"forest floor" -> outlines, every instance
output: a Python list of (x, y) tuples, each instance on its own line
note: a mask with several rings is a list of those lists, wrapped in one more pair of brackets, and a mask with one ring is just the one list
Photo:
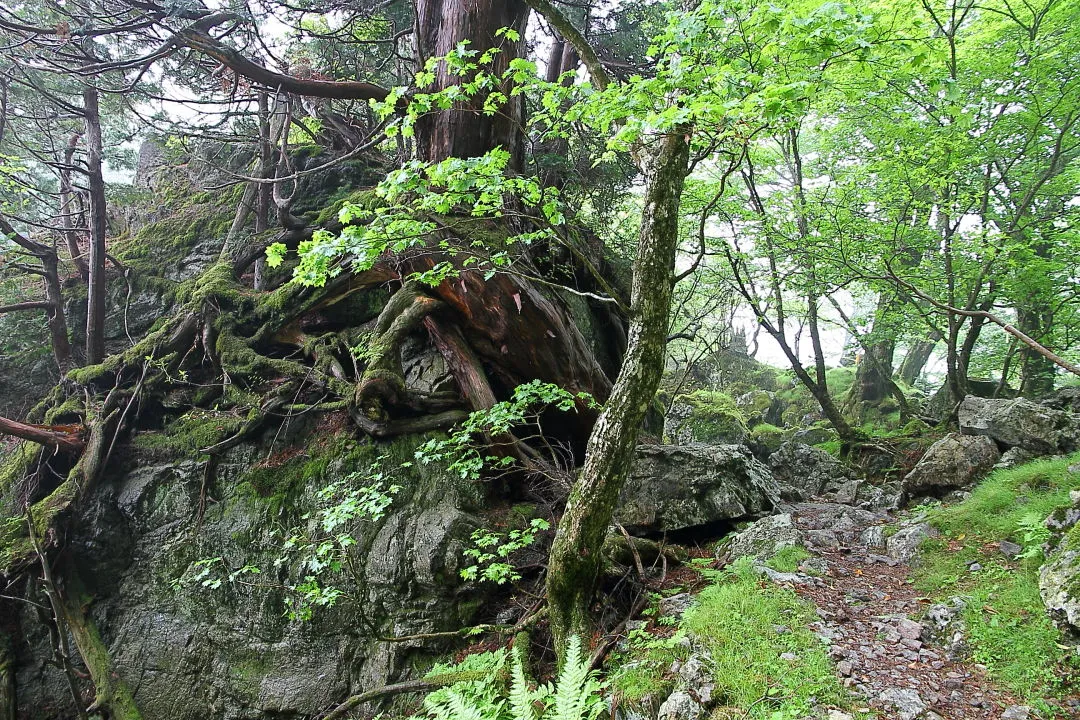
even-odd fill
[(856, 546), (820, 554), (829, 566), (819, 585), (796, 585), (797, 594), (814, 602), (821, 620), (810, 627), (830, 645), (830, 654), (845, 685), (864, 698), (879, 717), (906, 720), (919, 716), (933, 720), (933, 713), (946, 720), (1018, 719), (1028, 717), (1016, 696), (1000, 688), (987, 677), (986, 669), (968, 660), (950, 659), (950, 652), (926, 638), (930, 630), (921, 622), (931, 601), (915, 590), (911, 566)]
[[(679, 625), (696, 637), (696, 646), (712, 646), (712, 664), (717, 664), (717, 651), (737, 657), (730, 665), (747, 665), (742, 677), (724, 685), (723, 672), (715, 669), (716, 689), (708, 685), (714, 699), (718, 692), (741, 718), (796, 717), (833, 720), (874, 717), (883, 720), (1026, 720), (1080, 717), (1076, 654), (1049, 621), (1038, 595), (1037, 563), (1028, 562), (975, 532), (952, 533), (946, 516), (940, 533), (924, 521), (970, 510), (966, 505), (893, 513), (867, 511), (833, 503), (811, 502), (784, 506), (777, 511), (789, 514), (806, 548), (753, 566), (759, 577), (739, 580), (739, 563), (714, 564), (694, 581), (690, 567), (670, 575), (660, 595), (659, 616), (674, 592), (697, 596)], [(780, 625), (774, 616), (754, 626), (754, 604), (767, 605), (786, 595), (798, 604), (782, 607)], [(709, 595), (710, 577), (716, 586), (745, 587), (757, 595), (720, 606), (717, 594)], [(885, 555), (884, 538), (911, 532), (912, 561), (903, 562), (904, 552)], [(786, 636), (805, 628), (822, 642), (828, 663), (812, 659), (814, 639), (797, 647)], [(695, 609), (712, 603), (710, 622), (733, 615), (734, 632), (694, 620)], [(770, 635), (773, 628), (785, 636), (772, 638), (767, 652), (744, 650), (746, 634)], [(764, 685), (736, 700), (739, 682), (746, 686), (763, 677)], [(652, 627), (659, 636), (672, 631), (662, 621)], [(678, 660), (666, 674), (679, 674)], [(815, 685), (800, 697), (800, 685)], [(745, 701), (757, 695), (768, 702)]]

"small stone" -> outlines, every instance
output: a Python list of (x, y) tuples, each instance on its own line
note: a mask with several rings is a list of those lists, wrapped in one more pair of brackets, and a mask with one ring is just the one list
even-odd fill
[(694, 601), (693, 596), (689, 593), (681, 593), (662, 599), (659, 603), (659, 610), (661, 615), (668, 616), (680, 617), (693, 605)]
[(1022, 546), (1016, 543), (1006, 540), (1002, 540), (999, 544), (999, 549), (1003, 555), (1010, 560), (1015, 559), (1023, 550)]
[(900, 720), (914, 720), (922, 716), (928, 708), (917, 691), (909, 689), (889, 688), (881, 693), (880, 698), (883, 702), (894, 707), (897, 711)]
[(969, 572), (978, 572), (983, 569), (982, 565), (976, 562), (971, 564), (968, 568)]
[(853, 666), (851, 662), (847, 661), (842, 661), (837, 663), (836, 668), (839, 674), (845, 677), (850, 677), (853, 673)]
[(910, 640), (918, 640), (922, 636), (924, 628), (921, 623), (905, 618), (899, 621), (897, 625), (897, 629), (901, 637)]
[(834, 709), (829, 711), (827, 717), (826, 715), (826, 720), (853, 720), (853, 716), (847, 713)]
[(704, 706), (686, 691), (676, 691), (669, 696), (661, 706), (658, 715), (658, 720), (698, 720), (704, 716), (705, 712)]
[(1020, 705), (1014, 705), (1005, 709), (1005, 710), (1001, 716), (1001, 720), (1027, 720), (1031, 711), (1031, 707)]
[(780, 658), (787, 661), (793, 661), (797, 659), (797, 657), (794, 653), (786, 652), (780, 655)]
[(922, 646), (921, 641), (908, 638), (902, 638), (901, 643), (903, 646), (911, 650), (920, 650)]

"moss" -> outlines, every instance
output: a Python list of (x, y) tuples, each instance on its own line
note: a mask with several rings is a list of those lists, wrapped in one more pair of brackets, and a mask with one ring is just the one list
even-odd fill
[(131, 439), (132, 447), (148, 452), (156, 457), (167, 458), (176, 458), (189, 456), (215, 444), (238, 432), (245, 422), (247, 418), (233, 414), (194, 409), (170, 423), (160, 432), (140, 432)]
[(51, 408), (44, 415), (45, 424), (58, 424), (81, 420), (85, 411), (84, 398), (80, 397), (72, 396), (59, 405)]
[(31, 466), (40, 454), (41, 448), (38, 444), (28, 441), (21, 441), (4, 446), (9, 450), (0, 459), (0, 496), (6, 496), (9, 489), (22, 480)]
[[(33, 558), (34, 550), (24, 516), (5, 518), (0, 526), (0, 575), (9, 573)], [(55, 517), (60, 513), (67, 509), (78, 493), (78, 485), (74, 480), (68, 479), (49, 495), (32, 506), (31, 511), (35, 533), (39, 538), (45, 536)]]
[[(686, 428), (694, 440), (705, 441), (717, 438), (733, 439), (746, 437), (749, 433), (746, 423), (746, 419), (731, 396), (723, 392), (699, 390), (682, 395), (676, 397), (676, 404), (683, 404), (690, 407), (690, 416), (679, 423), (680, 429)], [(685, 432), (679, 432), (680, 438), (671, 438), (672, 441), (686, 442)]]
[[(314, 223), (324, 227), (338, 221), (338, 215), (345, 204), (356, 205), (372, 211), (384, 203), (371, 187), (355, 190), (342, 190), (320, 211), (315, 216)], [(341, 196), (342, 192), (347, 193)]]
[(750, 431), (750, 439), (751, 443), (758, 445), (770, 452), (776, 451), (785, 440), (787, 433), (784, 429), (767, 423), (761, 423), (753, 427)]

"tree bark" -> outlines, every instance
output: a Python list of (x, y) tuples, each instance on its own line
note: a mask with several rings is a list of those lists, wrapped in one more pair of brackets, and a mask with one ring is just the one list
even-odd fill
[[(430, 58), (445, 56), (463, 41), (469, 41), (468, 48), (481, 54), (492, 48), (502, 48), (492, 66), (480, 70), (500, 74), (508, 68), (510, 61), (524, 54), (524, 38), (529, 9), (523, 0), (419, 0), (416, 4), (418, 45), (421, 64)], [(429, 162), (438, 162), (450, 157), (465, 158), (476, 157), (500, 146), (511, 154), (510, 169), (520, 169), (523, 159), (524, 106), (522, 97), (511, 97), (507, 87), (502, 89), (509, 101), (498, 113), (488, 114), (481, 112), (486, 97), (478, 96), (449, 109), (426, 114), (417, 121), (416, 135), (420, 157)], [(439, 90), (468, 81), (468, 77), (452, 75), (441, 61), (436, 71), (435, 89)], [(518, 31), (520, 38), (516, 43), (495, 35), (502, 27)]]
[(16, 720), (17, 707), (16, 682), (16, 671), (14, 647), (11, 637), (5, 629), (0, 629), (0, 720)]
[(897, 377), (908, 386), (914, 386), (921, 375), (934, 350), (939, 338), (935, 337), (933, 339), (921, 340), (916, 342), (909, 347), (900, 366)]
[(87, 172), (89, 192), (90, 240), (88, 266), (86, 344), (86, 364), (93, 365), (102, 362), (105, 356), (105, 296), (106, 286), (105, 271), (107, 222), (105, 188), (102, 174), (103, 150), (100, 115), (97, 89), (88, 88), (83, 91), (85, 129), (87, 136)]
[(891, 308), (891, 304), (885, 296), (880, 296), (877, 304), (871, 336), (864, 345), (864, 357), (857, 366), (850, 397), (851, 407), (861, 404), (878, 404), (891, 393), (893, 357), (895, 350), (895, 340), (882, 328), (887, 314)]
[(551, 626), (558, 654), (562, 657), (572, 636), (587, 638), (590, 626), (589, 607), (596, 585), (602, 558), (600, 550), (621, 490), (632, 463), (638, 432), (662, 376), (673, 285), (674, 264), (678, 243), (679, 205), (689, 161), (689, 138), (678, 132), (659, 138), (653, 147), (644, 149), (648, 155), (645, 163), (646, 187), (639, 240), (633, 268), (629, 337), (626, 356), (611, 394), (589, 437), (585, 461), (579, 480), (574, 485), (556, 533), (549, 560), (547, 588)]
[[(1037, 398), (1046, 396), (1053, 391), (1055, 380), (1055, 365), (1044, 355), (1025, 344), (1020, 350), (1021, 368), (1021, 377), (1020, 394), (1025, 397)], [(1049, 310), (1036, 303), (1017, 307), (1017, 326), (1021, 332), (1041, 342), (1042, 338), (1051, 322)]]
[(31, 441), (60, 452), (71, 454), (78, 454), (84, 449), (85, 444), (78, 429), (65, 426), (47, 426), (26, 424), (0, 416), (0, 434), (12, 436)]
[(75, 264), (84, 283), (89, 282), (89, 267), (87, 259), (79, 245), (79, 232), (75, 221), (76, 215), (76, 202), (75, 193), (71, 181), (71, 176), (75, 153), (82, 133), (75, 133), (69, 140), (64, 153), (59, 185), (60, 197), (60, 218), (63, 236), (72, 260)]

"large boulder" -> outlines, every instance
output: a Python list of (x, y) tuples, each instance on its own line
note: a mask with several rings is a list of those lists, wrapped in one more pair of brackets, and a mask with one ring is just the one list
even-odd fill
[(1064, 549), (1056, 553), (1040, 568), (1039, 581), (1040, 591), (1044, 604), (1052, 617), (1061, 625), (1069, 627), (1076, 632), (1080, 632), (1080, 548), (1075, 549)]
[(830, 552), (845, 547), (866, 547), (872, 549), (876, 546), (874, 528), (879, 530), (887, 515), (842, 504), (832, 503), (798, 503), (782, 506), (787, 512), (762, 518), (751, 524), (734, 536), (724, 551), (730, 560), (749, 555), (759, 560), (767, 560), (786, 547), (801, 546), (812, 550)]
[(669, 443), (680, 445), (695, 443), (720, 444), (741, 444), (747, 441), (749, 434), (746, 419), (732, 398), (724, 393), (703, 390), (677, 396), (664, 419), (664, 436)]
[[(314, 428), (273, 446), (274, 432), (259, 444), (243, 444), (223, 454), (208, 484), (204, 463), (126, 447), (127, 467), (115, 467), (89, 500), (84, 520), (68, 539), (67, 554), (94, 602), (88, 607), (116, 672), (132, 688), (143, 717), (176, 720), (287, 718), (315, 717), (348, 695), (386, 685), (440, 653), (422, 642), (385, 643), (382, 638), (455, 630), (471, 622), (481, 600), (476, 587), (463, 583), (460, 576), (471, 534), (481, 521), (469, 511), (481, 507), (477, 488), (436, 466), (406, 466), (420, 440), (406, 437), (388, 445), (358, 442)], [(332, 607), (319, 607), (309, 621), (288, 618), (286, 586), (301, 585), (308, 570), (282, 545), (287, 534), (317, 532), (316, 510), (326, 504), (320, 490), (338, 479), (361, 487), (374, 460), (381, 455), (400, 488), (382, 519), (362, 521), (352, 527), (349, 568), (320, 575), (320, 583), (338, 588), (344, 593)], [(21, 608), (17, 686), (28, 720), (75, 716), (62, 672), (54, 667), (49, 635), (32, 610)], [(229, 583), (228, 572), (249, 564), (261, 568), (261, 575), (244, 575), (245, 582)], [(199, 563), (213, 558), (207, 582), (222, 579), (220, 588), (199, 581)]]
[(1001, 453), (993, 439), (987, 436), (950, 433), (932, 445), (915, 466), (903, 479), (902, 488), (906, 497), (913, 497), (939, 494), (943, 491), (965, 488), (979, 480), (989, 472), (1001, 457)]
[(820, 495), (829, 487), (846, 484), (853, 479), (853, 472), (838, 459), (823, 450), (793, 441), (784, 443), (768, 458), (769, 466), (778, 485), (782, 499), (790, 501), (800, 501), (809, 500)]
[(958, 408), (958, 420), (961, 432), (966, 435), (985, 435), (1008, 447), (1019, 447), (1038, 454), (1051, 454), (1073, 452), (1080, 444), (1080, 419), (1072, 413), (1041, 405), (1023, 398), (1009, 400), (980, 398), (968, 395)]
[(670, 532), (752, 516), (770, 510), (778, 500), (778, 489), (767, 467), (752, 456), (746, 447), (735, 445), (697, 445), (682, 446), (662, 445), (643, 445), (638, 447), (635, 462), (622, 493), (615, 519), (632, 531), (650, 533)]
[(1053, 619), (1065, 628), (1080, 633), (1080, 491), (1071, 491), (1071, 506), (1059, 508), (1045, 522), (1051, 534), (1046, 547), (1049, 551), (1048, 561), (1040, 568), (1040, 591), (1044, 604)]

